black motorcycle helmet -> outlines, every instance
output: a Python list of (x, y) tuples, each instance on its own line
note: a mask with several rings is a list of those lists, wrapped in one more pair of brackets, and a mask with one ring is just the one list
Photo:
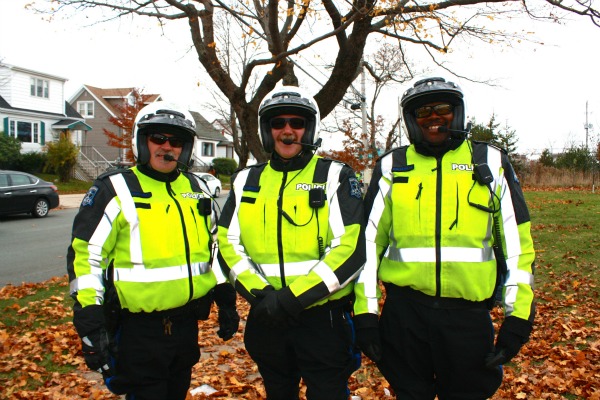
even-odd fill
[(278, 115), (289, 114), (300, 115), (306, 119), (306, 130), (300, 142), (310, 145), (316, 145), (319, 139), (320, 113), (315, 100), (299, 87), (291, 86), (282, 86), (268, 94), (260, 105), (258, 113), (259, 121), (260, 138), (264, 149), (267, 153), (272, 153), (274, 149), (274, 143), (271, 131), (270, 124), (270, 119)]
[(451, 122), (450, 129), (462, 132), (451, 132), (451, 138), (464, 140), (466, 133), (460, 133), (465, 131), (465, 107), (463, 99), (463, 93), (459, 86), (452, 82), (447, 82), (444, 78), (436, 77), (423, 79), (418, 81), (403, 94), (401, 101), (402, 110), (404, 121), (409, 137), (410, 142), (416, 145), (423, 143), (423, 135), (416, 121), (415, 109), (429, 103), (436, 102), (448, 102), (454, 106), (453, 113), (453, 121)]

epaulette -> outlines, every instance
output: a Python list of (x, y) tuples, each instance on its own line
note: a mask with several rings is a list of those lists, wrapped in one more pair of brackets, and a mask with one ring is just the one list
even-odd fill
[(267, 162), (262, 162), (264, 163), (259, 163), (251, 165), (248, 165), (244, 167), (239, 168), (235, 170), (234, 174), (244, 170), (252, 168), (256, 168), (261, 167), (267, 164)]
[(121, 169), (117, 169), (119, 168), (108, 171), (107, 171), (99, 175), (96, 179), (98, 180), (102, 180), (110, 176), (121, 173), (131, 173), (131, 171), (129, 168)]
[(488, 142), (473, 140), (472, 138), (471, 141), (475, 146), (475, 144), (480, 145), (486, 145), (500, 151), (505, 154), (507, 155), (508, 153), (509, 152), (505, 149), (494, 144)]
[(397, 150), (401, 149), (405, 149), (409, 147), (411, 145), (403, 145), (405, 146), (401, 146), (393, 148), (380, 155), (376, 160), (377, 161), (378, 161), (386, 156), (391, 153)]

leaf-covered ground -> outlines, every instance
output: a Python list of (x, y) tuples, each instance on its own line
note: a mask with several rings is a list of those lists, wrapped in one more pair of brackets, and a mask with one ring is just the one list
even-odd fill
[[(588, 278), (579, 275), (575, 269), (571, 273), (553, 276), (553, 272), (542, 267), (537, 272), (549, 275), (548, 284), (537, 289), (538, 311), (535, 329), (529, 342), (511, 365), (505, 367), (504, 383), (493, 399), (585, 399), (600, 400), (600, 315), (597, 301), (599, 288)], [(0, 290), (0, 300), (7, 300), (10, 305), (1, 312), (14, 311), (25, 318), (17, 325), (13, 326), (0, 321), (0, 399), (118, 399), (103, 388), (98, 375), (87, 369), (79, 353), (80, 343), (70, 319), (69, 301), (56, 295), (29, 303), (25, 306), (17, 304), (17, 299), (26, 297), (47, 285), (62, 285), (66, 294), (67, 287), (66, 276), (40, 284), (9, 285)], [(188, 399), (224, 398), (231, 399), (264, 399), (265, 395), (260, 376), (244, 348), (242, 334), (247, 307), (241, 299), (239, 305), (242, 321), (239, 332), (231, 341), (224, 343), (215, 334), (217, 329), (216, 312), (212, 313), (209, 320), (201, 323), (200, 343), (202, 347), (202, 358), (193, 371), (192, 390), (205, 386), (217, 391), (211, 394), (189, 394)], [(368, 359), (363, 359), (363, 365), (350, 379), (351, 394), (365, 400), (391, 398), (388, 385)], [(500, 320), (499, 310), (494, 310), (495, 321)], [(599, 274), (597, 266), (591, 266)]]

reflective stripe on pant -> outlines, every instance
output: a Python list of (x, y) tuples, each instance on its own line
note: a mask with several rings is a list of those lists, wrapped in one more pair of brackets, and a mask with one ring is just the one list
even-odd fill
[(377, 365), (396, 393), (398, 399), (432, 400), (437, 395), (440, 400), (462, 399), (483, 400), (491, 396), (501, 384), (502, 372), (500, 368), (493, 370), (486, 369), (484, 362), (486, 355), (493, 350), (494, 331), (489, 312), (482, 306), (467, 308), (437, 308), (405, 297), (392, 295), (388, 292), (380, 320), (380, 327), (383, 349), (383, 358)]
[(168, 317), (165, 321), (165, 315), (141, 314), (129, 313), (123, 319), (121, 326), (121, 332), (117, 365), (118, 375), (127, 379), (131, 386), (126, 399), (137, 400), (184, 400), (190, 385), (192, 367), (198, 362), (200, 355), (198, 340), (198, 321), (192, 313), (187, 313)]
[(348, 378), (358, 366), (353, 351), (353, 329), (348, 315), (341, 306), (330, 310), (325, 309), (318, 311), (312, 310), (309, 315), (299, 316), (297, 325), (287, 328), (275, 329), (267, 327), (254, 320), (252, 310), (248, 317), (244, 338), (246, 349), (257, 365), (264, 382), (268, 400), (291, 400), (299, 398), (299, 384), (302, 377), (307, 387), (307, 400), (347, 400), (349, 393), (347, 385)]

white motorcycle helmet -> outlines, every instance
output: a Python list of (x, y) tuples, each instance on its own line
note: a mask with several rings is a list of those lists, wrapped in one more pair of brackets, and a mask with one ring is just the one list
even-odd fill
[(181, 137), (186, 140), (179, 157), (178, 161), (189, 166), (193, 151), (196, 134), (196, 126), (195, 121), (190, 112), (181, 106), (171, 103), (162, 101), (158, 101), (148, 105), (141, 109), (136, 117), (133, 129), (132, 150), (138, 164), (142, 165), (148, 163), (150, 159), (150, 154), (148, 149), (146, 136), (151, 133), (166, 133)]
[(264, 149), (268, 154), (274, 151), (274, 143), (271, 131), (270, 122), (271, 118), (280, 115), (288, 114), (299, 115), (306, 119), (306, 125), (305, 132), (300, 142), (312, 146), (311, 149), (318, 147), (320, 124), (320, 114), (319, 109), (313, 97), (307, 94), (303, 89), (293, 86), (281, 86), (268, 94), (262, 102), (258, 110), (260, 137)]

